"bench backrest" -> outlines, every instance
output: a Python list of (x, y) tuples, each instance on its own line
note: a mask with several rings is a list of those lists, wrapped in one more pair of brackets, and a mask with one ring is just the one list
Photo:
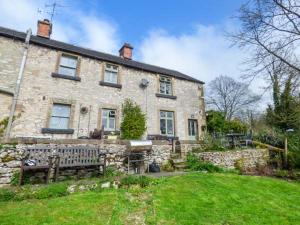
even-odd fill
[(49, 165), (49, 156), (52, 156), (53, 152), (51, 147), (35, 146), (37, 147), (30, 147), (25, 150), (25, 155), (24, 159), (34, 160), (36, 165), (34, 166), (45, 166)]
[(104, 156), (105, 158), (104, 154), (103, 157), (99, 157), (101, 153), (100, 149), (96, 147), (95, 148), (91, 147), (83, 146), (77, 146), (75, 147), (57, 147), (56, 149), (56, 153), (59, 157), (59, 166), (62, 167), (84, 166), (93, 165), (97, 165), (103, 163), (104, 163)]

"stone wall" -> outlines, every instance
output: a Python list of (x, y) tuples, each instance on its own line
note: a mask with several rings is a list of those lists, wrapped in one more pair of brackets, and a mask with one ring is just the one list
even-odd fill
[[(120, 171), (125, 172), (127, 171), (126, 160), (125, 154), (127, 150), (127, 141), (109, 140), (63, 140), (49, 141), (36, 139), (29, 141), (25, 141), (14, 145), (8, 144), (1, 145), (0, 154), (0, 186), (2, 186), (10, 184), (14, 174), (20, 170), (21, 159), (24, 157), (24, 150), (28, 147), (40, 146), (51, 147), (69, 147), (77, 146), (81, 145), (93, 147), (100, 147), (107, 156), (107, 166), (112, 166)], [(172, 151), (172, 146), (166, 141), (153, 141), (152, 152), (150, 162), (155, 161), (161, 165), (169, 159)], [(67, 178), (88, 177), (100, 171), (99, 169), (94, 167), (88, 168), (73, 168), (60, 169), (59, 180), (63, 180)], [(35, 172), (33, 173), (29, 173), (31, 181), (37, 181), (41, 182), (44, 177), (44, 172)], [(52, 170), (51, 176), (53, 179), (54, 170)]]
[(201, 159), (212, 163), (215, 165), (231, 169), (235, 168), (235, 164), (239, 159), (241, 163), (242, 162), (244, 168), (255, 168), (258, 164), (261, 165), (266, 165), (269, 157), (269, 151), (266, 149), (250, 149), (248, 150), (231, 151), (219, 152), (210, 152), (194, 153)]

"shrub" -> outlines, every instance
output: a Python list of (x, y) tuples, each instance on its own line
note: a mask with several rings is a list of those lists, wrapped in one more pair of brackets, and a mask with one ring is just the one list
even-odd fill
[(16, 193), (14, 191), (4, 188), (2, 189), (0, 189), (0, 201), (7, 201), (11, 200), (15, 197)]
[(162, 165), (161, 169), (164, 171), (169, 172), (173, 172), (174, 170), (174, 168), (171, 162), (168, 160), (167, 162)]
[(243, 158), (239, 158), (241, 159), (237, 159), (234, 163), (235, 170), (236, 168), (240, 173), (241, 174), (242, 174), (246, 172), (245, 167), (245, 159)]
[(216, 166), (211, 163), (207, 162), (205, 162), (201, 160), (196, 156), (195, 155), (190, 153), (190, 154), (187, 155), (187, 167), (192, 171), (199, 171), (216, 172), (224, 172), (224, 169), (220, 167)]
[[(17, 186), (19, 183), (20, 173), (21, 172), (17, 171), (13, 174), (11, 181), (11, 183), (9, 183), (13, 186)], [(25, 173), (23, 179), (23, 184), (29, 184), (30, 182), (30, 175), (27, 173)]]
[(129, 99), (126, 99), (124, 104), (122, 108), (123, 120), (121, 124), (121, 137), (124, 139), (140, 139), (144, 133), (146, 129), (146, 116), (142, 111), (140, 107)]
[(106, 168), (105, 175), (106, 178), (111, 178), (121, 175), (122, 173), (115, 168), (116, 167), (110, 166)]
[(67, 192), (68, 184), (69, 183), (64, 182), (62, 183), (54, 183), (50, 185), (41, 186), (41, 188), (40, 188), (34, 192), (34, 198), (40, 199), (44, 199), (52, 197), (59, 197), (68, 195), (68, 190)]
[(142, 188), (149, 186), (152, 180), (152, 179), (146, 176), (142, 176), (128, 175), (130, 176), (123, 177), (121, 180), (121, 186), (126, 187), (128, 187), (132, 185), (138, 185)]

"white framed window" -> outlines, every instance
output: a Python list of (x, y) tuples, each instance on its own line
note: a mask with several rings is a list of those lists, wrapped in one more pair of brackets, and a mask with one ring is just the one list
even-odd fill
[(70, 105), (60, 104), (53, 104), (52, 112), (50, 120), (49, 128), (58, 129), (67, 129), (69, 128), (70, 114), (71, 110), (71, 106)]
[(160, 94), (171, 95), (172, 95), (172, 79), (168, 77), (162, 76), (160, 76)]
[(108, 109), (102, 109), (102, 125), (105, 131), (115, 131), (116, 129), (116, 110)]
[(116, 84), (118, 83), (118, 66), (117, 66), (110, 64), (106, 64), (105, 67), (104, 78), (104, 82)]
[(65, 54), (62, 54), (60, 58), (59, 68), (58, 69), (58, 73), (63, 75), (75, 77), (76, 75), (77, 66), (78, 62), (78, 58), (77, 57)]
[(174, 112), (168, 111), (160, 111), (160, 130), (162, 135), (173, 136), (174, 136)]

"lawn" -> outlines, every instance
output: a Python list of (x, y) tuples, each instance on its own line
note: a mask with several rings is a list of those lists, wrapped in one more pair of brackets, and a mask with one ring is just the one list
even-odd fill
[(162, 179), (158, 184), (144, 189), (133, 187), (128, 190), (122, 189), (115, 190), (111, 189), (102, 191), (90, 191), (57, 198), (38, 200), (29, 200), (17, 202), (0, 202), (0, 225), (25, 224), (73, 224), (157, 224), (300, 224), (300, 183), (291, 182), (270, 178), (245, 176), (217, 173), (212, 174), (198, 173), (192, 173), (186, 175)]

